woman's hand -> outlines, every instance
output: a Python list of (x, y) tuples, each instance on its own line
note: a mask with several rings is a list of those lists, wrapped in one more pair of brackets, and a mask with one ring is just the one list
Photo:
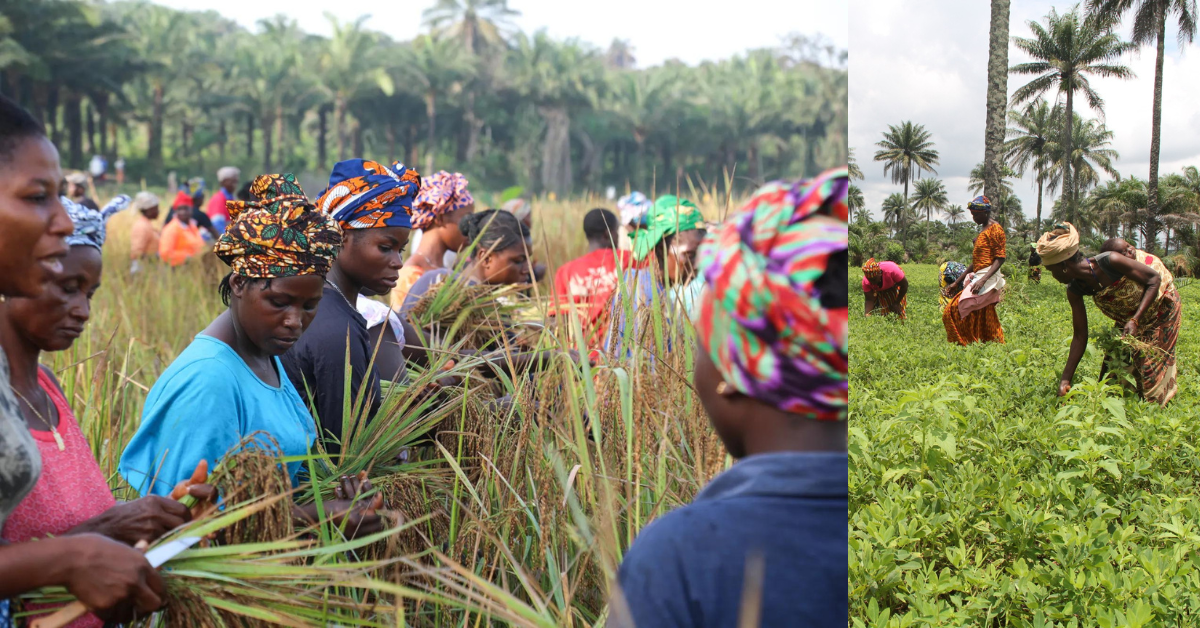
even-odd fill
[[(364, 471), (357, 476), (343, 476), (335, 488), (335, 499), (323, 501), (324, 514), (329, 521), (344, 531), (347, 537), (354, 538), (378, 533), (384, 529), (384, 520), (376, 512), (384, 506), (382, 494), (377, 494), (371, 499), (361, 499), (360, 496), (371, 491), (373, 487)], [(310, 525), (318, 519), (316, 504), (309, 504), (298, 508), (300, 514)]]
[(1059, 385), (1058, 392), (1059, 397), (1065, 396), (1071, 389), (1071, 382), (1067, 380), (1061, 380)]
[(142, 540), (154, 541), (167, 532), (192, 519), (188, 508), (177, 501), (162, 496), (148, 496), (137, 500), (116, 505), (103, 513), (84, 522), (71, 530), (70, 534), (79, 534), (96, 533), (131, 546)]
[(1137, 334), (1138, 327), (1138, 321), (1135, 319), (1130, 319), (1123, 327), (1124, 334), (1132, 336)]
[(161, 608), (165, 602), (165, 588), (159, 575), (139, 551), (97, 534), (81, 534), (69, 537), (72, 552), (64, 557), (71, 565), (65, 585), (68, 591), (103, 620), (125, 622), (135, 614), (145, 616)]

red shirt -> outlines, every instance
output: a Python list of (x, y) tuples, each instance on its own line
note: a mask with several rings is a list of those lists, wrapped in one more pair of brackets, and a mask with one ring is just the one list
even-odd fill
[(219, 217), (224, 218), (227, 222), (229, 219), (229, 215), (226, 203), (229, 199), (224, 188), (219, 188), (209, 201), (206, 210), (206, 215), (211, 219)]
[(590, 332), (608, 310), (612, 295), (618, 285), (620, 275), (634, 264), (632, 252), (623, 250), (599, 249), (563, 265), (556, 272), (554, 285), (555, 299), (559, 312), (567, 311), (574, 305), (584, 318), (585, 330)]

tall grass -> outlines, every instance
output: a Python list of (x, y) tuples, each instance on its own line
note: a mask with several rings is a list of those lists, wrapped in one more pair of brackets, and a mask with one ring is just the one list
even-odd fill
[[(338, 475), (367, 471), (397, 517), (410, 523), (403, 532), (352, 552), (358, 558), (375, 558), (370, 575), (388, 584), (379, 591), (400, 602), (393, 606), (363, 604), (363, 615), (389, 615), (385, 625), (440, 626), (444, 625), (601, 626), (607, 612), (608, 587), (623, 554), (640, 530), (657, 516), (689, 501), (728, 461), (697, 400), (690, 383), (693, 346), (690, 328), (664, 305), (637, 313), (644, 323), (629, 355), (610, 356), (595, 366), (561, 357), (539, 371), (491, 378), (480, 377), (481, 358), (451, 359), (457, 346), (451, 337), (433, 346), (433, 365), (414, 370), (408, 384), (387, 387), (377, 419), (366, 424), (360, 409), (348, 407), (341, 459), (315, 452), (309, 459), (314, 483), (302, 490), (305, 499), (329, 499)], [(44, 356), (57, 374), (112, 488), (124, 497), (133, 493), (115, 471), (120, 454), (135, 430), (149, 388), (180, 351), (223, 310), (215, 289), (223, 268), (211, 257), (175, 270), (152, 265), (133, 277), (129, 273), (127, 233), (133, 217), (127, 212), (111, 221), (103, 285), (94, 299), (88, 330), (70, 351)], [(581, 217), (591, 207), (611, 205), (595, 198), (553, 203), (539, 202), (535, 208), (536, 258), (553, 268), (585, 251)], [(523, 339), (528, 347), (587, 355), (577, 321), (565, 321)], [(462, 386), (432, 396), (424, 391), (433, 380), (448, 374), (464, 376)], [(709, 219), (724, 216), (730, 200), (710, 198), (700, 206)], [(549, 285), (535, 286), (530, 304), (542, 308)], [(504, 311), (479, 302), (485, 318)], [(498, 396), (512, 399), (512, 405), (495, 405)], [(338, 541), (322, 534), (321, 541), (332, 547)]]

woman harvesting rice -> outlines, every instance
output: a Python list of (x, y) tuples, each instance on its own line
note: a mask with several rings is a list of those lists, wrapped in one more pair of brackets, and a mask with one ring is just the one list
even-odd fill
[(861, 267), (863, 274), (862, 288), (865, 294), (864, 316), (868, 316), (877, 310), (882, 314), (897, 314), (901, 319), (906, 318), (906, 296), (909, 285), (908, 281), (900, 267), (891, 261), (877, 262), (874, 258), (870, 258)]
[(998, 272), (1006, 257), (1006, 235), (999, 223), (993, 219), (991, 203), (985, 196), (978, 196), (967, 205), (974, 222), (982, 227), (974, 242), (971, 268), (947, 288), (951, 292), (961, 289), (944, 308), (943, 321), (949, 342), (964, 345), (976, 342), (1004, 342), (1004, 335), (996, 310), (996, 305), (1002, 297), (1003, 287), (1003, 277)]
[[(510, 213), (502, 210), (491, 209), (466, 216), (460, 220), (458, 227), (466, 242), (473, 243), (467, 265), (460, 271), (462, 277), (467, 283), (496, 285), (506, 285), (529, 282), (530, 275), (524, 231), (520, 222)], [(411, 309), (424, 295), (447, 278), (453, 271), (442, 268), (424, 274), (411, 288), (404, 303), (404, 310)]]
[(391, 292), (390, 301), (393, 310), (400, 311), (411, 288), (424, 273), (446, 267), (445, 257), (447, 253), (456, 253), (469, 243), (459, 228), (459, 220), (475, 211), (474, 200), (467, 188), (468, 181), (462, 174), (440, 171), (422, 180), (421, 190), (414, 202), (411, 220), (412, 228), (421, 230), (421, 236), (415, 244), (413, 253), (400, 271), (396, 286)]
[[(967, 269), (965, 265), (959, 262), (953, 261), (946, 261), (939, 268), (939, 298), (940, 306), (944, 309), (951, 299), (961, 291), (961, 284), (956, 283), (960, 277), (966, 273)], [(959, 286), (952, 293), (950, 290), (950, 286), (955, 285)]]
[(847, 423), (848, 387), (847, 174), (844, 168), (828, 172), (809, 184), (769, 183), (704, 242), (699, 263), (706, 282), (696, 326), (695, 388), (711, 423), (737, 464), (711, 481), (692, 503), (659, 518), (641, 531), (620, 566), (618, 577), (621, 594), (613, 600), (608, 627), (703, 628), (741, 625), (747, 591), (754, 592), (755, 626), (841, 626), (847, 616)]
[[(1132, 373), (1135, 391), (1145, 400), (1165, 406), (1177, 392), (1175, 347), (1181, 325), (1181, 301), (1171, 274), (1156, 257), (1148, 259), (1149, 265), (1115, 252), (1106, 252), (1087, 258), (1079, 250), (1079, 234), (1071, 223), (1062, 223), (1040, 237), (1037, 252), (1046, 268), (1056, 280), (1067, 285), (1067, 299), (1072, 308), (1073, 334), (1069, 355), (1059, 383), (1058, 395), (1065, 395), (1070, 389), (1075, 371), (1086, 347), (1088, 334), (1087, 315), (1083, 297), (1089, 295), (1102, 313), (1114, 320), (1117, 328), (1134, 340)], [(1105, 356), (1104, 373), (1108, 370), (1112, 356)]]
[[(307, 455), (317, 435), (313, 420), (283, 369), (279, 356), (295, 345), (313, 318), (323, 294), (325, 278), (342, 242), (338, 226), (308, 202), (292, 174), (258, 176), (251, 190), (257, 202), (231, 202), (229, 227), (215, 245), (215, 252), (233, 271), (221, 281), (220, 292), (229, 309), (216, 318), (178, 357), (152, 387), (144, 407), (141, 425), (120, 459), (119, 472), (141, 494), (166, 494), (178, 481), (187, 478), (200, 460), (214, 468), (223, 456), (252, 433), (265, 432), (274, 440), (283, 456)], [(380, 519), (371, 512), (356, 509), (349, 530), (363, 532), (379, 529)], [(314, 504), (297, 508), (297, 517), (310, 521), (317, 519)], [(299, 462), (289, 462), (286, 467), (294, 485), (298, 483)], [(350, 504), (338, 501), (326, 509), (345, 513)]]

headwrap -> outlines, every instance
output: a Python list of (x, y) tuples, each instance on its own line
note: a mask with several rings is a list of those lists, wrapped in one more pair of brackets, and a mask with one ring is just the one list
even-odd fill
[(194, 207), (193, 197), (185, 191), (179, 190), (172, 204), (172, 210), (181, 206)]
[(532, 205), (525, 200), (520, 198), (516, 198), (508, 201), (502, 205), (502, 209), (514, 215), (519, 221), (523, 222), (532, 214)]
[(257, 176), (250, 189), (257, 201), (226, 201), (230, 219), (226, 232), (217, 240), (213, 252), (237, 274), (249, 278), (275, 278), (314, 274), (325, 275), (340, 250), (341, 232), (337, 224), (308, 201), (293, 174)]
[(1044, 267), (1057, 264), (1073, 257), (1079, 248), (1079, 234), (1075, 227), (1069, 222), (1056, 224), (1054, 229), (1043, 234), (1037, 242), (1037, 253), (1041, 257)]
[(87, 184), (88, 176), (81, 172), (72, 172), (65, 175), (65, 180), (69, 183), (76, 185), (83, 186)]
[(158, 196), (151, 192), (147, 191), (140, 191), (134, 197), (130, 208), (136, 211), (141, 212), (160, 205), (160, 200)]
[(231, 166), (221, 167), (217, 172), (217, 179), (218, 183), (222, 182), (228, 179), (240, 179), (241, 172), (238, 168)]
[(317, 199), (316, 204), (319, 210), (331, 216), (344, 229), (361, 229), (391, 227), (412, 228), (411, 216), (414, 201), (421, 189), (422, 182), (418, 172), (395, 161), (391, 168), (374, 161), (359, 159), (337, 162), (330, 177), (329, 186)]
[(872, 283), (881, 283), (883, 274), (881, 266), (874, 258), (870, 258), (862, 265), (861, 269), (865, 277)]
[(949, 261), (944, 264), (943, 275), (946, 285), (949, 285), (955, 282), (967, 271), (967, 267), (962, 263), (955, 261)]
[[(848, 311), (846, 307), (825, 308), (815, 283), (827, 270), (833, 255), (847, 249), (848, 172), (845, 166), (828, 171), (811, 181), (771, 183), (759, 189), (751, 200), (704, 240), (697, 263), (706, 283), (696, 323), (698, 338), (726, 382), (739, 391), (787, 412), (819, 420), (846, 420), (848, 403)], [(808, 220), (817, 215), (833, 217), (835, 221)]]
[(992, 209), (991, 203), (987, 197), (981, 195), (969, 202), (967, 208), (971, 211), (991, 211)]
[(424, 230), (431, 227), (437, 217), (474, 203), (474, 199), (467, 189), (468, 181), (462, 174), (440, 171), (423, 180), (421, 189), (414, 202), (411, 222), (413, 228)]
[(673, 195), (665, 195), (658, 198), (646, 217), (646, 228), (637, 232), (633, 247), (634, 256), (637, 261), (643, 261), (659, 242), (668, 235), (704, 227), (703, 217), (696, 206), (686, 199), (680, 199)]
[(645, 195), (640, 192), (634, 191), (629, 194), (617, 200), (617, 207), (620, 214), (622, 224), (628, 225), (633, 224), (641, 227), (644, 223), (645, 217), (653, 205)]
[(74, 232), (65, 238), (67, 246), (86, 245), (101, 249), (106, 238), (106, 231), (105, 224), (111, 216), (127, 207), (131, 199), (126, 195), (119, 195), (113, 199), (104, 207), (98, 211), (74, 202), (64, 196), (60, 199), (74, 225)]

